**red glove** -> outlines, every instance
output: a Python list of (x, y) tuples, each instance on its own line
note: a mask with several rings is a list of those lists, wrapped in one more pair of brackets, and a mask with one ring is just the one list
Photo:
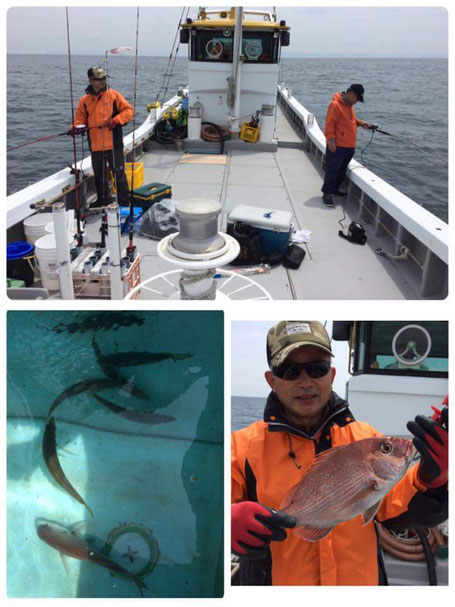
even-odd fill
[(256, 502), (247, 501), (231, 505), (231, 549), (234, 554), (243, 558), (256, 559), (264, 558), (267, 554), (270, 541), (283, 541), (286, 537), (286, 531), (282, 528), (293, 528), (296, 523), (295, 518), (264, 506)]
[(410, 432), (414, 435), (413, 444), (420, 453), (422, 457), (419, 467), (418, 474), (419, 478), (423, 484), (429, 488), (435, 488), (440, 487), (446, 484), (448, 480), (448, 445), (449, 441), (448, 428), (448, 407), (443, 407), (442, 411), (436, 410), (432, 418), (419, 415), (415, 417), (415, 421), (408, 422), (407, 427)]
[(118, 124), (117, 120), (116, 119), (112, 119), (108, 121), (107, 120), (107, 125), (110, 130), (114, 129)]

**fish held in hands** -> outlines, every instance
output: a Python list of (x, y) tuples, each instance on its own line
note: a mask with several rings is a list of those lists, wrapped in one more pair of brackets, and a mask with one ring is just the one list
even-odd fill
[(284, 497), (280, 505), (280, 511), (297, 519), (296, 528), (292, 531), (304, 540), (314, 542), (328, 535), (336, 525), (363, 514), (364, 525), (373, 519), (384, 497), (404, 475), (414, 459), (416, 452), (410, 440), (388, 436), (369, 438), (323, 452), (317, 456), (306, 475)]

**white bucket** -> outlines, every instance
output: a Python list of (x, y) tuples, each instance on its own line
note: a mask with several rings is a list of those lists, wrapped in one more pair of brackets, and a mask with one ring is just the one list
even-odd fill
[[(35, 243), (35, 253), (38, 264), (40, 270), (42, 286), (50, 291), (54, 291), (59, 290), (60, 286), (58, 272), (57, 248), (54, 234), (48, 234), (38, 239)], [(68, 234), (68, 243), (72, 242), (73, 238), (72, 234)]]
[(24, 229), (25, 234), (27, 242), (34, 244), (40, 238), (46, 234), (46, 226), (52, 219), (52, 213), (37, 213), (25, 219), (23, 223)]
[[(77, 228), (76, 227), (76, 221), (74, 217), (74, 210), (66, 211), (66, 219), (68, 230), (68, 232), (70, 235), (75, 233)], [(51, 215), (51, 220), (45, 227), (45, 233), (42, 235), (49, 234), (54, 234), (54, 221)]]

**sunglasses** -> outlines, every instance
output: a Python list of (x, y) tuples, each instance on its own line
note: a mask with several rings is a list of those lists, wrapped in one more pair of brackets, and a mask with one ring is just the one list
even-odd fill
[(317, 379), (325, 376), (329, 371), (331, 366), (330, 361), (326, 360), (317, 361), (300, 364), (298, 363), (284, 363), (281, 365), (276, 367), (272, 367), (272, 371), (275, 376), (281, 379), (289, 381), (293, 381), (299, 378), (302, 370), (312, 379)]
[(91, 79), (97, 81), (101, 81), (106, 80), (106, 77), (100, 78), (91, 77)]

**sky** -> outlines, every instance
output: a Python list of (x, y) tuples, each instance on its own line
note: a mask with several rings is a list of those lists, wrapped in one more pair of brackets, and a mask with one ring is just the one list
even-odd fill
[[(448, 14), (446, 8), (428, 7), (278, 7), (278, 20), (284, 19), (291, 28), (291, 46), (284, 50), (287, 57), (422, 57), (446, 58), (448, 51)], [(116, 46), (129, 46), (135, 48), (136, 34), (136, 7), (116, 8), (69, 7), (69, 22), (71, 53), (77, 55), (99, 55)], [(7, 13), (7, 53), (48, 54), (67, 54), (66, 10), (62, 7), (11, 7)], [(182, 12), (182, 7), (153, 8), (148, 6), (140, 8), (138, 54), (152, 56), (169, 56)], [(196, 6), (190, 9), (190, 17), (195, 17), (197, 12)], [(180, 56), (186, 57), (186, 50), (180, 49)], [(256, 7), (260, 9), (271, 10), (271, 7)]]
[[(269, 394), (270, 389), (264, 378), (264, 373), (268, 368), (266, 356), (266, 336), (269, 329), (276, 324), (278, 320), (268, 321), (236, 321), (232, 322), (231, 343), (231, 375), (232, 379), (231, 390), (232, 396), (249, 396), (264, 397)], [(333, 388), (340, 396), (344, 397), (346, 383), (349, 378), (348, 369), (348, 342), (332, 341), (332, 349), (334, 356), (332, 363), (337, 370)], [(330, 337), (332, 329), (332, 321), (327, 321), (326, 327)]]

